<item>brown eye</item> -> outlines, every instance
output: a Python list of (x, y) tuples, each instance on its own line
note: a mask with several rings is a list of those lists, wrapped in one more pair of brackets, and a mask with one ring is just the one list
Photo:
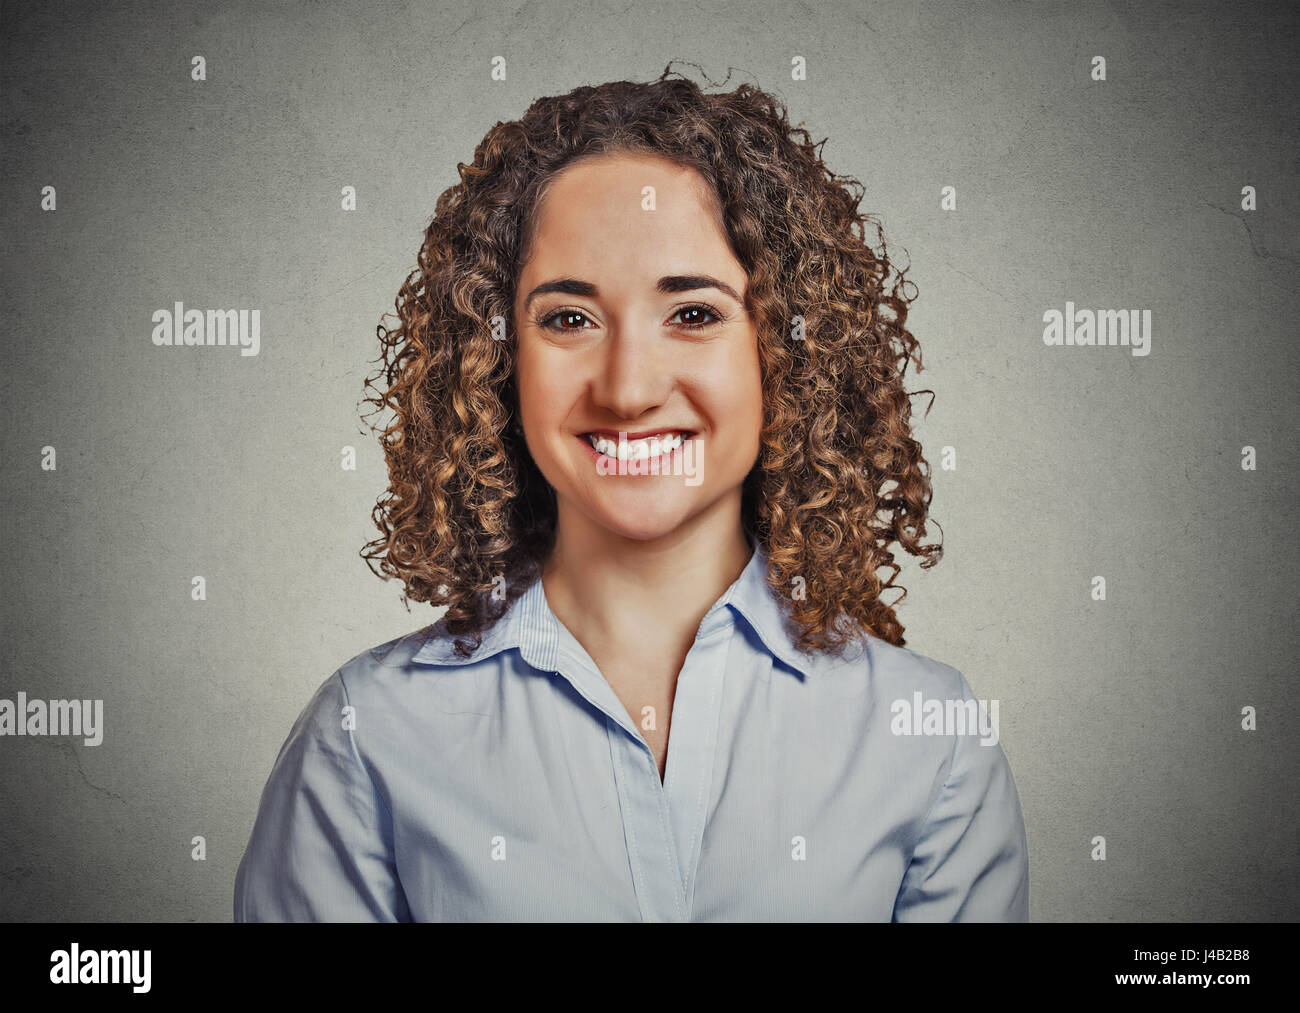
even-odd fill
[[(560, 330), (574, 330), (583, 329), (581, 325), (577, 326), (566, 326), (575, 319), (582, 320), (587, 320), (584, 314), (576, 310), (568, 309), (561, 309), (539, 318), (535, 321), (538, 327), (545, 329)], [(564, 321), (566, 325), (554, 326), (553, 322), (558, 320)]]
[(683, 318), (680, 322), (689, 329), (697, 329), (704, 328), (723, 321), (722, 315), (712, 307), (704, 304), (695, 304), (678, 310), (673, 316)]

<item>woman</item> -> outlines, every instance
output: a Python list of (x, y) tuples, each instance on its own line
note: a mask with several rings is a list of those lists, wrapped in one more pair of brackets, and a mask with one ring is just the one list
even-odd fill
[[(920, 350), (908, 329), (903, 277), (868, 243), (853, 181), (829, 174), (810, 140), (771, 96), (749, 86), (713, 96), (667, 72), (653, 83), (614, 82), (535, 102), (520, 121), (496, 124), (438, 203), (418, 264), (397, 298), (398, 327), (379, 327), (387, 388), (371, 401), (396, 413), (383, 435), (392, 485), (373, 513), (383, 535), (362, 554), (402, 580), (409, 598), (447, 607), (438, 623), (353, 658), (320, 686), (279, 753), (236, 881), (235, 920), (1025, 920), (1028, 854), (1018, 797), (1006, 759), (961, 673), (903, 648), (903, 627), (881, 594), (894, 586), (893, 542), (932, 566), (940, 546), (925, 544), (929, 472), (912, 432), (902, 372)], [(902, 714), (921, 701), (972, 721), (962, 730)]]

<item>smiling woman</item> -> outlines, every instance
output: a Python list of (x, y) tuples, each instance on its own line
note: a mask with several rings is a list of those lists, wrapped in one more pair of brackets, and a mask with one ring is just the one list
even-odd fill
[(1027, 851), (1018, 793), (997, 736), (978, 738), (981, 722), (929, 722), (902, 735), (890, 727), (893, 703), (920, 695), (957, 715), (982, 709), (961, 672), (903, 648), (903, 628), (882, 593), (895, 587), (894, 543), (932, 565), (940, 546), (924, 543), (930, 487), (902, 376), (920, 349), (906, 326), (905, 281), (868, 238), (855, 181), (828, 173), (810, 139), (769, 95), (749, 85), (715, 96), (667, 73), (653, 83), (614, 82), (536, 101), (520, 120), (495, 125), (438, 203), (414, 272), (397, 296), (398, 326), (378, 329), (385, 362), (373, 403), (396, 416), (382, 432), (391, 485), (373, 513), (382, 535), (362, 552), (413, 599), (447, 607), (438, 622), (354, 657), (320, 686), (278, 755), (236, 883), (237, 920), (1017, 920), (1027, 918)]

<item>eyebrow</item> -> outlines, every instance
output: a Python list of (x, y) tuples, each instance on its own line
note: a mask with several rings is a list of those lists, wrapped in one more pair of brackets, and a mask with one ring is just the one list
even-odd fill
[[(706, 275), (661, 276), (656, 286), (657, 291), (665, 294), (691, 291), (712, 288), (722, 291), (743, 305), (743, 299), (733, 288), (720, 280)], [(598, 296), (598, 288), (592, 283), (570, 278), (553, 280), (538, 285), (528, 295), (524, 304), (525, 312), (535, 296), (553, 292), (588, 297)]]

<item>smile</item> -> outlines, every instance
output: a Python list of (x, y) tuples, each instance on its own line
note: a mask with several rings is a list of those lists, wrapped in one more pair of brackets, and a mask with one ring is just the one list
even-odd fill
[(689, 430), (666, 430), (629, 440), (625, 433), (620, 433), (617, 440), (607, 433), (589, 433), (580, 437), (600, 455), (619, 461), (646, 460), (672, 453), (680, 448), (684, 440), (692, 434)]

